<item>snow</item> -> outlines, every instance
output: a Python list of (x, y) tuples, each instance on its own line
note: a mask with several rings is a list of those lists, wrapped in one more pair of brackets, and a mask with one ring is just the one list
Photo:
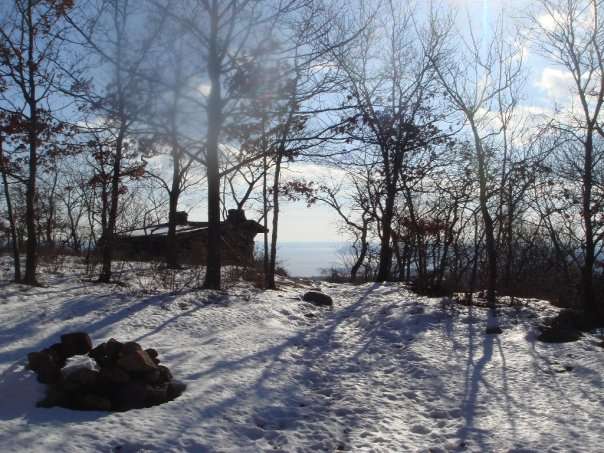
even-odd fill
[(63, 377), (67, 377), (75, 371), (82, 369), (86, 369), (95, 371), (99, 371), (99, 367), (95, 360), (87, 355), (77, 355), (67, 359), (67, 362), (61, 370)]
[[(263, 292), (242, 281), (231, 282), (225, 291), (182, 290), (177, 292), (141, 290), (140, 279), (130, 278), (128, 286), (98, 285), (81, 280), (76, 267), (60, 274), (48, 274), (48, 287), (33, 288), (3, 283), (0, 304), (0, 440), (3, 451), (230, 452), (285, 451), (432, 451), (588, 452), (603, 451), (604, 394), (602, 388), (603, 352), (593, 334), (573, 343), (547, 344), (536, 342), (536, 323), (557, 311), (545, 302), (530, 300), (519, 306), (500, 308), (498, 318), (503, 334), (486, 336), (487, 310), (456, 305), (450, 301), (416, 296), (399, 284), (340, 285), (321, 283), (321, 289), (334, 298), (334, 309), (319, 309), (299, 299), (312, 283), (282, 279), (280, 291)], [(86, 412), (34, 407), (44, 389), (24, 366), (26, 354), (54, 343), (62, 333), (76, 330), (89, 331), (95, 344), (113, 337), (155, 348), (176, 378), (187, 383), (187, 391), (178, 399), (156, 407), (120, 413)]]

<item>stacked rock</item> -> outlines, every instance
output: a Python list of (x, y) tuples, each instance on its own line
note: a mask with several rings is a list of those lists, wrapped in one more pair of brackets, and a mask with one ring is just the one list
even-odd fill
[[(121, 343), (113, 338), (93, 348), (90, 338), (84, 331), (61, 335), (61, 341), (41, 351), (28, 354), (28, 367), (36, 372), (39, 381), (48, 385), (46, 397), (37, 404), (42, 407), (60, 406), (72, 409), (85, 410), (122, 411), (153, 406), (175, 399), (184, 391), (186, 385), (173, 379), (171, 372), (166, 366), (160, 365), (157, 351), (153, 349), (143, 349), (138, 343), (132, 342)], [(88, 358), (89, 366), (78, 366), (76, 359)]]

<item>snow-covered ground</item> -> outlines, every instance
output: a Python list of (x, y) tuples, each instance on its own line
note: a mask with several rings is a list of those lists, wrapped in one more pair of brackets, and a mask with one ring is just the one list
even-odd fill
[[(309, 285), (283, 279), (281, 291), (261, 292), (245, 282), (234, 283), (224, 292), (193, 290), (174, 293), (157, 290), (143, 292), (137, 285), (97, 285), (81, 280), (76, 271), (48, 275), (49, 287), (33, 288), (4, 283), (0, 287), (0, 451), (129, 452), (383, 451), (388, 452), (429, 451), (604, 452), (604, 392), (603, 388), (604, 350), (590, 334), (574, 344), (546, 344), (535, 341), (538, 318), (556, 313), (546, 302), (530, 301), (521, 306), (501, 308), (499, 318), (504, 334), (485, 335), (486, 311), (413, 295), (401, 285), (366, 284), (361, 286), (321, 284), (322, 290), (334, 297), (334, 309), (319, 309), (299, 299)], [(121, 413), (85, 412), (34, 407), (44, 389), (24, 366), (27, 353), (56, 343), (62, 333), (77, 330), (89, 331), (95, 344), (113, 337), (156, 348), (177, 379), (187, 382), (187, 391), (176, 400), (152, 408)]]

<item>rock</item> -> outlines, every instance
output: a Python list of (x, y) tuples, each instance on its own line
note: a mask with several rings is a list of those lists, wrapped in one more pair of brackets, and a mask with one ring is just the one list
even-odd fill
[(47, 392), (45, 398), (37, 402), (36, 405), (38, 407), (48, 408), (58, 406), (64, 406), (66, 397), (65, 392), (61, 386), (51, 385), (47, 387)]
[(102, 343), (95, 347), (89, 352), (89, 356), (94, 359), (99, 366), (100, 367), (108, 366), (110, 362), (107, 353), (106, 343)]
[(550, 343), (556, 343), (571, 342), (579, 340), (582, 336), (581, 332), (575, 329), (571, 328), (564, 328), (556, 327), (550, 326), (552, 327), (541, 327), (541, 334), (536, 338), (540, 341)]
[(116, 367), (103, 367), (100, 371), (100, 377), (107, 382), (114, 384), (122, 384), (126, 383), (130, 381), (130, 375), (125, 371), (120, 368)]
[(123, 344), (112, 337), (105, 345), (106, 355), (109, 361), (114, 362), (116, 361), (121, 351)]
[(304, 294), (303, 299), (304, 301), (312, 303), (317, 306), (326, 306), (330, 307), (333, 305), (333, 301), (331, 297), (321, 292), (317, 291), (309, 291)]
[(145, 383), (150, 384), (160, 384), (161, 378), (160, 370), (156, 369), (148, 372), (144, 374), (143, 378), (142, 378)]
[(62, 379), (60, 368), (55, 364), (47, 364), (38, 371), (37, 375), (37, 379), (40, 383), (49, 384), (55, 384), (59, 383)]
[(551, 321), (550, 325), (553, 327), (567, 329), (575, 329), (581, 331), (591, 330), (595, 325), (594, 319), (589, 317), (585, 312), (574, 309), (567, 308), (560, 311), (556, 317)]
[(38, 381), (45, 384), (55, 384), (61, 381), (62, 377), (60, 365), (56, 363), (48, 352), (43, 351), (43, 352), (32, 353), (28, 354), (28, 360), (30, 368), (36, 372)]
[(77, 393), (96, 391), (100, 383), (100, 372), (85, 368), (81, 368), (73, 371), (65, 378), (63, 385), (66, 391), (72, 393), (79, 392)]
[(502, 331), (501, 327), (494, 325), (496, 326), (488, 326), (486, 329), (485, 333), (488, 335), (497, 335), (502, 333)]
[(155, 385), (168, 383), (172, 379), (172, 375), (170, 371), (167, 367), (163, 366), (159, 366), (154, 370), (149, 372), (144, 375), (143, 380), (147, 383)]
[(557, 373), (565, 373), (570, 372), (575, 368), (571, 365), (567, 364), (561, 365), (557, 362), (553, 360), (552, 365), (553, 365), (552, 370)]
[(28, 368), (33, 371), (37, 372), (45, 361), (51, 360), (47, 352), (38, 352), (34, 352), (28, 353)]
[(160, 386), (151, 386), (147, 387), (147, 390), (145, 406), (150, 407), (148, 406), (153, 406), (158, 405), (164, 403), (168, 401), (168, 385), (164, 385)]
[(63, 352), (66, 357), (70, 357), (76, 355), (87, 354), (92, 348), (92, 342), (90, 338), (87, 333), (83, 332), (73, 332), (61, 336), (61, 341)]
[(50, 354), (55, 362), (62, 368), (65, 364), (67, 358), (65, 354), (63, 344), (61, 343), (55, 343), (45, 350)]
[(142, 351), (144, 350), (142, 348), (138, 343), (134, 342), (127, 342), (122, 345), (121, 351), (120, 349), (119, 355), (123, 356), (128, 355), (135, 352)]
[(548, 321), (545, 325), (541, 327), (542, 333), (537, 339), (544, 342), (551, 342), (555, 343), (576, 341), (582, 337), (582, 331), (589, 330), (593, 325), (593, 321), (588, 318), (584, 312), (572, 309), (562, 309), (556, 317)]
[(80, 399), (79, 404), (82, 410), (105, 411), (111, 411), (112, 407), (111, 401), (105, 397), (93, 394), (84, 394)]
[(117, 365), (124, 370), (130, 373), (143, 373), (148, 372), (157, 368), (157, 365), (154, 363), (146, 352), (142, 350), (138, 350), (130, 353), (119, 358), (117, 362)]
[(164, 383), (170, 381), (173, 377), (169, 369), (165, 366), (159, 365), (158, 369), (160, 373), (160, 382)]
[(120, 386), (116, 393), (114, 401), (113, 401), (115, 409), (120, 410), (139, 409), (145, 407), (147, 400), (147, 390), (148, 388), (146, 384), (133, 381)]
[(582, 335), (581, 331), (588, 327), (589, 323), (584, 313), (580, 311), (572, 309), (564, 309), (559, 312), (556, 317), (548, 321), (541, 328), (542, 333), (537, 339), (544, 342), (549, 342), (556, 343), (577, 341)]
[(148, 348), (150, 349), (146, 349), (145, 351), (156, 365), (159, 365), (160, 361), (158, 358), (158, 351), (152, 348)]
[(151, 348), (145, 350), (136, 342), (121, 343), (113, 338), (92, 349), (92, 344), (87, 334), (79, 332), (62, 335), (61, 341), (44, 350), (28, 354), (28, 366), (37, 373), (38, 381), (48, 384), (46, 397), (36, 404), (40, 407), (62, 406), (69, 409), (102, 411), (138, 409), (163, 403), (179, 396), (186, 388), (185, 384), (172, 380), (172, 374), (167, 367), (159, 365), (158, 352)]
[(176, 380), (173, 380), (168, 383), (167, 390), (167, 394), (168, 400), (172, 400), (176, 398), (182, 394), (186, 388), (186, 384), (180, 381)]

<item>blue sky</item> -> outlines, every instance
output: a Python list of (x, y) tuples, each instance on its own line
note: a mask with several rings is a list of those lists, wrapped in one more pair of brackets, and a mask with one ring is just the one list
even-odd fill
[[(284, 203), (281, 215), (280, 230), (280, 240), (287, 241), (336, 241), (343, 240), (343, 235), (339, 232), (337, 219), (332, 210), (322, 205), (315, 205), (309, 208), (303, 203)], [(545, 60), (533, 50), (527, 41), (525, 55), (525, 66), (527, 73), (527, 80), (525, 90), (525, 97), (521, 107), (536, 113), (553, 108), (554, 101), (560, 101), (567, 81), (564, 71)], [(519, 21), (523, 19), (531, 8), (537, 8), (537, 2), (524, 0), (446, 0), (447, 3), (458, 8), (458, 28), (467, 27), (467, 19), (468, 15), (480, 30), (480, 34), (487, 40), (489, 33), (489, 23), (503, 10), (505, 15)]]
[[(308, 242), (319, 241), (341, 241), (346, 239), (338, 229), (338, 218), (330, 208), (320, 204), (309, 207), (303, 202), (290, 202), (284, 201), (281, 207), (279, 240)], [(520, 108), (533, 113), (546, 113), (552, 109), (555, 102), (563, 102), (569, 77), (559, 68), (545, 60), (532, 48), (530, 42), (526, 41), (524, 54), (527, 77), (524, 96)], [(524, 0), (442, 0), (441, 4), (455, 7), (457, 11), (457, 26), (463, 33), (467, 28), (468, 17), (472, 21), (474, 30), (481, 39), (489, 40), (491, 22), (496, 19), (502, 10), (509, 23), (522, 24), (528, 13), (538, 7), (538, 1)], [(331, 174), (328, 170), (312, 164), (300, 163), (292, 165), (291, 170), (298, 176), (302, 175), (308, 179), (335, 178), (340, 176)], [(197, 203), (191, 212), (191, 218), (206, 219), (206, 206)], [(428, 0), (418, 0), (418, 5), (427, 4)]]

